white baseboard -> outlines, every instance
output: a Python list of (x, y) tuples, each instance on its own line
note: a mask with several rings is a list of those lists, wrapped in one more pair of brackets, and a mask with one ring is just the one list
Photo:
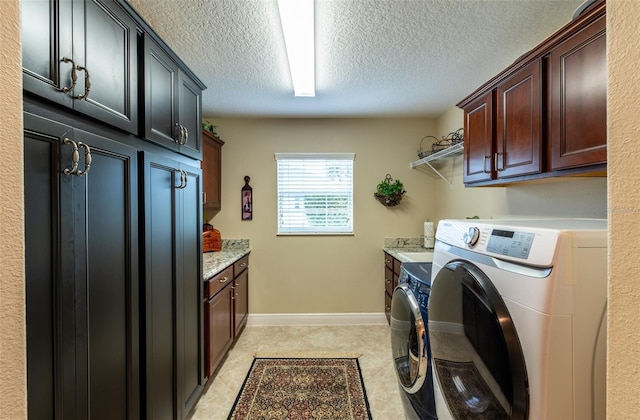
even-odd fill
[(298, 313), (294, 314), (248, 314), (247, 326), (297, 326), (320, 325), (387, 325), (387, 320), (384, 313)]

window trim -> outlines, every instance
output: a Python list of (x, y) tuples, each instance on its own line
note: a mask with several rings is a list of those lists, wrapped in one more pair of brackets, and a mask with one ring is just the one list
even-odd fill
[[(354, 236), (354, 206), (355, 202), (354, 193), (354, 169), (355, 153), (329, 153), (322, 152), (318, 153), (274, 153), (274, 158), (276, 162), (276, 236)], [(344, 160), (351, 161), (351, 219), (350, 230), (342, 231), (338, 230), (334, 231), (281, 231), (280, 220), (280, 190), (279, 186), (280, 180), (280, 175), (277, 162), (279, 160)]]

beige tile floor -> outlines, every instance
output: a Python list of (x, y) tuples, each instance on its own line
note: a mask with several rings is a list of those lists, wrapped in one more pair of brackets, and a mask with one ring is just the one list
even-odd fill
[(397, 420), (404, 419), (404, 415), (390, 353), (390, 331), (387, 325), (350, 325), (346, 326), (298, 326), (276, 327), (252, 326), (246, 327), (207, 390), (200, 400), (193, 415), (192, 420), (209, 420), (226, 419), (245, 378), (256, 352), (354, 352), (363, 353), (359, 360), (372, 416), (374, 420)]

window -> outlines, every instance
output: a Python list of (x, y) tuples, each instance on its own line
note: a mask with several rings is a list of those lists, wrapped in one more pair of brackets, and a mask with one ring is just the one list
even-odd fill
[(277, 173), (278, 234), (353, 234), (353, 164), (355, 155), (351, 153), (321, 154), (276, 153)]

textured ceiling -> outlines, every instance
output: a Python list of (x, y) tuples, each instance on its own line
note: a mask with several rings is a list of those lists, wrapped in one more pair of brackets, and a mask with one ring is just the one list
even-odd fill
[(316, 38), (316, 97), (294, 97), (279, 20), (276, 0), (130, 0), (128, 1), (208, 87), (203, 96), (203, 116), (208, 117), (355, 117), (438, 116), (569, 21), (574, 11), (585, 0), (315, 0)]

